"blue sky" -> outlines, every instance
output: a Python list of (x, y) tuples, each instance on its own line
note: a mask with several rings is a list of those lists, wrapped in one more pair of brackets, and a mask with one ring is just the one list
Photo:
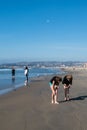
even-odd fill
[(59, 61), (87, 61), (87, 1), (85, 0), (1, 0), (0, 3), (0, 61), (31, 61), (54, 61), (52, 60)]

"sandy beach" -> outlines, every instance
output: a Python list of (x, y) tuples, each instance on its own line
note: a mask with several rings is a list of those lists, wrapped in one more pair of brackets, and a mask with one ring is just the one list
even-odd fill
[(49, 85), (49, 81), (52, 76), (49, 76), (38, 79), (34, 81), (31, 81), (30, 86), (29, 88), (28, 88), (24, 86), (23, 87), (4, 95), (0, 96), (0, 130), (86, 130), (87, 128), (87, 111), (86, 113), (87, 107), (87, 70), (83, 70), (79, 71), (70, 72), (73, 76), (73, 84), (70, 90), (70, 96), (71, 100), (66, 102), (64, 100), (64, 93), (63, 86), (64, 85), (60, 84), (59, 93), (59, 104), (51, 104), (51, 93)]

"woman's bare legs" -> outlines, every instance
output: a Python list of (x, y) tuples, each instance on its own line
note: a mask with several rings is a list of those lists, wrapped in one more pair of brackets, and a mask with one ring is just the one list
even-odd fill
[(54, 103), (55, 91), (52, 85), (51, 88), (51, 92), (52, 90), (51, 99), (52, 97), (51, 102), (52, 103)]
[(55, 93), (55, 98), (54, 96), (55, 104), (59, 104), (58, 99), (58, 88), (56, 88)]
[(59, 104), (57, 100), (58, 100), (58, 88), (54, 89), (54, 86), (51, 86), (52, 95), (51, 96), (52, 99), (51, 100), (52, 105), (53, 103), (58, 104)]

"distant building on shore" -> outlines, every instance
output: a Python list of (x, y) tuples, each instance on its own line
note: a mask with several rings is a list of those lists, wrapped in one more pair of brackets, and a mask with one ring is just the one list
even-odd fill
[(87, 68), (87, 63), (85, 63), (84, 66), (84, 68)]

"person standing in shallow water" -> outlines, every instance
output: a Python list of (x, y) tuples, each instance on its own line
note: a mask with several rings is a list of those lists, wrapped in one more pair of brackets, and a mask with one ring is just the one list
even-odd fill
[(51, 103), (54, 104), (52, 103), (59, 104), (58, 100), (57, 102), (58, 98), (58, 94), (59, 84), (62, 80), (62, 78), (58, 76), (54, 76), (50, 81), (49, 84), (52, 92), (51, 97)]
[(28, 85), (28, 78), (29, 70), (27, 65), (25, 68), (25, 69), (24, 73), (26, 77), (25, 84), (25, 86)]
[(72, 84), (73, 77), (72, 76), (72, 75), (66, 75), (63, 79), (62, 84), (64, 85), (64, 89), (65, 99), (64, 98), (65, 101), (70, 100), (69, 94), (69, 90)]
[(16, 90), (15, 85), (15, 69), (16, 68), (12, 67), (12, 72), (11, 70), (12, 76), (12, 84), (14, 88), (14, 90)]
[(15, 80), (15, 69), (16, 68), (12, 67), (12, 80)]

